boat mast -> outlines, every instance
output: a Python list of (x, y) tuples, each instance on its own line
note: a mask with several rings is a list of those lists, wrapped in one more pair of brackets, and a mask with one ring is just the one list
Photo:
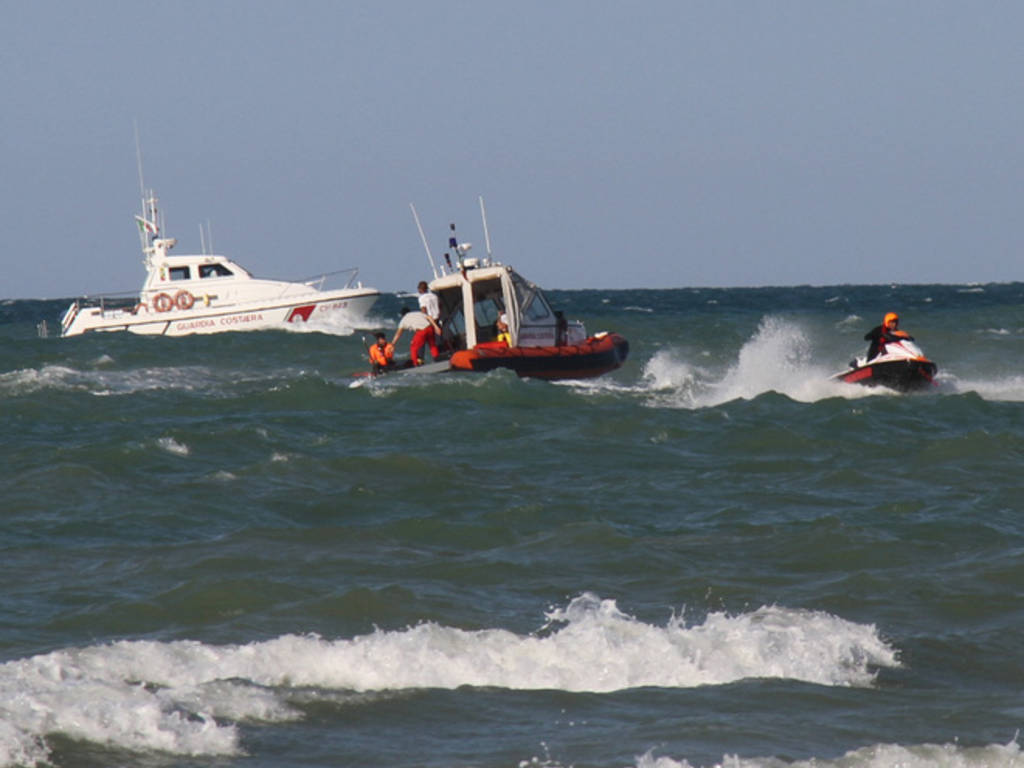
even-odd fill
[(140, 189), (140, 195), (142, 199), (142, 210), (144, 216), (146, 214), (145, 203), (145, 189), (143, 177), (143, 168), (141, 146), (137, 121), (133, 122), (134, 127), (136, 148), (137, 160), (137, 167)]
[(146, 198), (143, 174), (143, 169), (141, 145), (137, 120), (133, 122), (136, 147), (138, 180), (139, 179), (142, 220), (138, 220), (141, 246), (144, 253), (146, 252), (148, 244), (148, 234), (145, 225), (145, 221), (147, 216), (146, 203)]
[(134, 123), (136, 146), (137, 166), (140, 188), (142, 215), (135, 217), (139, 226), (142, 251), (149, 256), (153, 251), (149, 241), (151, 236), (156, 236), (159, 231), (158, 213), (156, 205), (157, 201), (152, 191), (147, 195), (144, 183), (141, 145), (137, 122)]
[(490, 262), (492, 255), (491, 243), (490, 241), (483, 196), (478, 196), (485, 238), (485, 244), (488, 260)]
[(423, 244), (426, 251), (433, 275), (434, 280), (440, 277), (422, 227), (416, 210), (413, 204), (410, 202), (410, 207)]
[(203, 222), (199, 222), (199, 227), (201, 246), (201, 253), (204, 255), (213, 255), (212, 232), (209, 219), (205, 222), (205, 229)]

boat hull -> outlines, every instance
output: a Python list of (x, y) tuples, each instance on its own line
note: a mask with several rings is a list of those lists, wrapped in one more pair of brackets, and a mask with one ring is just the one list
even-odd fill
[(627, 358), (629, 349), (628, 340), (617, 334), (611, 333), (591, 337), (577, 345), (534, 347), (489, 347), (481, 344), (471, 350), (461, 350), (454, 353), (450, 359), (451, 370), (484, 372), (502, 368), (514, 370), (519, 376), (549, 379), (573, 379), (590, 378), (602, 375), (620, 367)]
[(835, 375), (836, 380), (870, 387), (883, 386), (901, 392), (920, 391), (935, 385), (934, 379), (938, 366), (927, 358), (909, 360), (895, 360), (863, 365)]
[(72, 306), (64, 316), (62, 336), (72, 336), (95, 332), (128, 332), (145, 335), (181, 336), (239, 331), (279, 329), (293, 323), (301, 323), (316, 319), (325, 319), (340, 314), (353, 317), (366, 316), (380, 294), (374, 289), (358, 290), (347, 289), (343, 291), (326, 291), (289, 297), (287, 301), (240, 303), (228, 306), (203, 306), (199, 303), (186, 310), (172, 309), (158, 313), (143, 307), (135, 310), (123, 309), (106, 309), (96, 306)]

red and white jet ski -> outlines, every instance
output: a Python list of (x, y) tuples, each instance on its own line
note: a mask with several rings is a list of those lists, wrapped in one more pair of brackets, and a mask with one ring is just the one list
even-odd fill
[(937, 365), (925, 356), (912, 338), (908, 337), (897, 341), (886, 342), (883, 352), (869, 361), (861, 357), (851, 361), (849, 370), (835, 374), (832, 378), (839, 381), (864, 385), (869, 387), (882, 386), (901, 392), (916, 391), (926, 389), (934, 385), (934, 380), (937, 370)]

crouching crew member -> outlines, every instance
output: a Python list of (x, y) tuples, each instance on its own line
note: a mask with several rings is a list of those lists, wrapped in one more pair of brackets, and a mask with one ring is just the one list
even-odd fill
[(369, 351), (369, 356), (372, 367), (373, 374), (379, 374), (387, 371), (394, 367), (394, 345), (388, 342), (385, 334), (378, 332), (376, 335), (376, 343), (370, 346)]

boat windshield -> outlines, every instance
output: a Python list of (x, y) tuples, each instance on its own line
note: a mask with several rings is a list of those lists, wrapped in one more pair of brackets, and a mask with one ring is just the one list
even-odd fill
[(518, 273), (513, 273), (512, 278), (522, 318), (532, 323), (539, 323), (552, 320), (554, 315), (543, 293), (539, 287), (521, 277)]
[(222, 277), (231, 276), (233, 273), (226, 267), (221, 264), (213, 264), (199, 265), (199, 274), (200, 278)]

